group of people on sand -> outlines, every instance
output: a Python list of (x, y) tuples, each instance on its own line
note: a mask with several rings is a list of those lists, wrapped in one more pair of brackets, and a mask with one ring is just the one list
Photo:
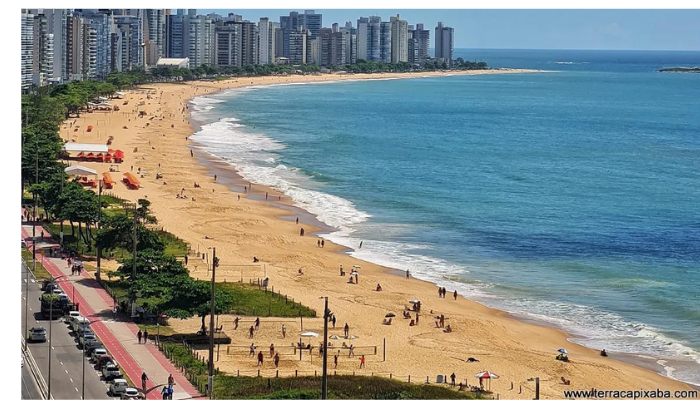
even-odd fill
[[(446, 294), (446, 288), (444, 287), (440, 287), (438, 290), (438, 294), (440, 298), (445, 298)], [(457, 300), (458, 293), (456, 289), (453, 293), (453, 296), (454, 300)]]

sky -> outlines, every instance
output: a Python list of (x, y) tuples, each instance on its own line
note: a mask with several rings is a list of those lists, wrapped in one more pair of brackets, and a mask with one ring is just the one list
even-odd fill
[[(377, 15), (388, 21), (390, 16), (398, 14), (410, 24), (425, 23), (425, 28), (431, 30), (431, 47), (434, 46), (434, 29), (438, 21), (454, 29), (455, 48), (555, 49), (628, 50), (685, 50), (700, 51), (700, 10), (546, 10), (530, 9), (518, 10), (498, 9), (494, 10), (478, 9), (474, 10), (372, 9), (315, 9), (323, 15), (323, 25), (328, 28), (336, 21), (342, 26), (349, 20), (356, 26), (356, 20), (362, 16)], [(199, 14), (214, 12), (225, 15), (231, 12), (242, 15), (245, 20), (258, 21), (260, 17), (268, 17), (279, 23), (279, 15), (288, 15), (289, 11), (303, 12), (303, 9), (197, 9)]]

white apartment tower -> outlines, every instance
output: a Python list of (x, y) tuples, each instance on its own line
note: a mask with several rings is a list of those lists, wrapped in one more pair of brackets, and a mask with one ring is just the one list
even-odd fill
[(390, 18), (391, 26), (391, 63), (408, 62), (409, 59), (408, 54), (408, 22), (400, 19), (400, 15), (395, 16)]
[(270, 64), (275, 62), (275, 28), (274, 23), (269, 20), (269, 18), (261, 18), (258, 24), (258, 60), (257, 64)]

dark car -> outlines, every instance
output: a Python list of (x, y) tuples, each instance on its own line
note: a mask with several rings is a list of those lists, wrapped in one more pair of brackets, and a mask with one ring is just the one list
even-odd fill
[(95, 369), (100, 370), (106, 365), (110, 363), (114, 364), (115, 362), (113, 358), (109, 355), (104, 355), (99, 358), (97, 362), (96, 361)]
[(102, 347), (102, 345), (99, 341), (95, 340), (87, 340), (86, 342), (85, 340), (83, 347), (85, 351), (89, 354), (91, 350), (91, 349), (98, 348)]

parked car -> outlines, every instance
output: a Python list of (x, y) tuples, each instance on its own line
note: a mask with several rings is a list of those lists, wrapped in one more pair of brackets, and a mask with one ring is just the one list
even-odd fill
[(119, 378), (123, 378), (123, 375), (120, 368), (117, 364), (111, 363), (109, 363), (104, 366), (102, 370), (102, 374), (105, 380), (108, 381)]
[(90, 341), (96, 341), (97, 339), (96, 335), (94, 333), (90, 332), (86, 332), (83, 334), (79, 335), (78, 340), (80, 346), (82, 347), (85, 342)]
[(108, 355), (103, 355), (99, 357), (95, 365), (95, 369), (99, 370), (101, 371), (104, 366), (110, 363), (115, 363), (115, 362), (112, 357), (113, 356), (106, 354)]
[(46, 342), (47, 338), (46, 333), (46, 331), (44, 327), (37, 326), (39, 327), (33, 327), (29, 329), (28, 340), (34, 342)]
[(111, 396), (117, 396), (122, 394), (128, 387), (128, 382), (124, 379), (114, 379), (114, 380), (109, 386), (108, 394)]
[(95, 340), (86, 340), (81, 347), (89, 355), (92, 349), (102, 347), (102, 345), (99, 341)]
[(137, 400), (139, 397), (139, 393), (138, 389), (131, 387), (127, 387), (121, 394), (121, 400)]
[(71, 323), (71, 328), (74, 332), (78, 331), (78, 328), (82, 325), (89, 325), (89, 321), (86, 317), (80, 316), (79, 317), (75, 317)]
[(96, 363), (102, 355), (106, 355), (108, 354), (106, 349), (102, 348), (95, 348), (89, 356), (90, 356), (90, 361), (94, 363)]
[(71, 325), (75, 318), (80, 317), (82, 317), (81, 316), (80, 312), (76, 311), (69, 311), (69, 312), (66, 318), (65, 317), (65, 322)]

